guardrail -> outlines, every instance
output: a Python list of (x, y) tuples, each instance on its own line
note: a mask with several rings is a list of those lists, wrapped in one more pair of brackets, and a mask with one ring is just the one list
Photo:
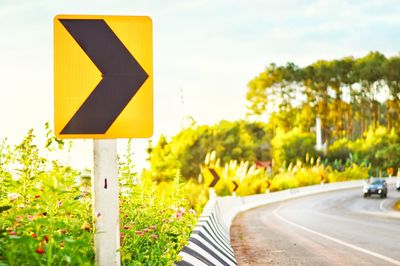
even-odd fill
[(212, 198), (207, 203), (190, 237), (188, 245), (184, 247), (180, 253), (183, 260), (175, 264), (184, 266), (189, 265), (236, 265), (236, 260), (233, 253), (233, 250), (230, 245), (229, 227), (221, 219), (224, 215), (220, 210), (218, 202), (219, 198)]
[[(226, 266), (237, 265), (233, 251), (230, 245), (230, 240), (229, 229), (234, 218), (238, 213), (267, 204), (296, 198), (314, 194), (338, 190), (362, 187), (364, 180), (357, 180), (351, 181), (316, 185), (292, 189), (271, 193), (254, 195), (242, 197), (231, 196), (221, 197), (211, 197), (204, 209), (195, 228), (192, 233), (188, 243), (179, 254), (183, 259), (175, 265), (184, 266), (192, 265), (199, 266), (221, 265)], [(396, 178), (386, 178), (388, 184), (395, 184)]]

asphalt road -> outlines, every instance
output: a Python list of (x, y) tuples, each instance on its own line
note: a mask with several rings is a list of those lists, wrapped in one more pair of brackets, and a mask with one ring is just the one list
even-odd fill
[(400, 193), (390, 184), (387, 199), (381, 199), (377, 196), (362, 198), (362, 188), (320, 194), (279, 203), (267, 205), (254, 209), (238, 215), (233, 222), (231, 229), (231, 242), (239, 265), (396, 265), (400, 265), (400, 213), (391, 209), (395, 201), (400, 198)]

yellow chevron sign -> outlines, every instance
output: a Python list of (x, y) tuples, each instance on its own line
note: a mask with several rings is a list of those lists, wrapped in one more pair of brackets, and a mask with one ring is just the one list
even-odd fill
[(152, 22), (149, 17), (139, 16), (98, 16), (76, 15), (59, 15), (54, 18), (54, 114), (56, 136), (60, 138), (135, 138), (150, 137), (153, 132), (153, 77), (152, 54)]

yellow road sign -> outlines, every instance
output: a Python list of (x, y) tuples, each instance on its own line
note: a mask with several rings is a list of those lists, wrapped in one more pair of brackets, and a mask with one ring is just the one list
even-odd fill
[(54, 119), (56, 136), (60, 138), (134, 138), (151, 137), (153, 130), (153, 86), (152, 51), (152, 22), (149, 17), (141, 16), (100, 16), (78, 15), (58, 15), (54, 19)]

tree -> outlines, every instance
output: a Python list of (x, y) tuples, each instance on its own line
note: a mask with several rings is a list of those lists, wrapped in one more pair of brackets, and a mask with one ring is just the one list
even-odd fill
[[(299, 67), (293, 63), (289, 63), (283, 66), (278, 66), (273, 63), (257, 76), (249, 82), (249, 89), (246, 97), (250, 104), (248, 108), (250, 114), (255, 116), (267, 114), (271, 122), (276, 126), (288, 131), (296, 127), (303, 127), (303, 130), (310, 131), (315, 124), (315, 119), (317, 115), (321, 118), (324, 141), (331, 143), (338, 139), (345, 137), (352, 139), (360, 137), (371, 126), (376, 129), (379, 125), (385, 125), (388, 129), (400, 127), (399, 117), (400, 109), (399, 99), (400, 95), (400, 57), (396, 56), (387, 58), (379, 52), (371, 52), (360, 58), (346, 57), (334, 60), (318, 60), (306, 67)], [(292, 114), (301, 111), (301, 116)], [(292, 119), (296, 117), (302, 119)]]
[(173, 137), (168, 141), (163, 135), (155, 146), (148, 149), (151, 168), (148, 174), (152, 173), (152, 178), (157, 181), (166, 180), (172, 180), (176, 174), (178, 169), (185, 179), (197, 179), (200, 172), (199, 166), (203, 163), (207, 153), (211, 151), (215, 151), (218, 157), (221, 158), (221, 163), (226, 163), (232, 160), (253, 162), (257, 160), (266, 160), (270, 159), (268, 144), (271, 135), (267, 129), (266, 124), (258, 122), (253, 123), (244, 121), (228, 122), (230, 121), (221, 121), (219, 124), (212, 126), (205, 125), (186, 128)]
[(387, 128), (389, 129), (396, 128), (398, 129), (400, 125), (399, 117), (400, 111), (399, 101), (400, 93), (400, 76), (399, 72), (400, 66), (400, 56), (395, 56), (387, 59), (384, 65), (384, 78), (387, 85), (389, 89), (389, 97), (386, 102), (386, 106)]
[[(382, 82), (384, 78), (384, 64), (386, 59), (384, 55), (378, 52), (370, 52), (369, 54), (363, 57), (356, 60), (353, 68), (354, 76), (356, 81), (361, 84), (362, 88), (361, 93), (361, 98), (365, 105), (369, 105), (370, 124), (372, 124), (373, 128), (377, 128), (379, 119), (379, 104), (377, 100), (377, 96), (382, 88)], [(363, 124), (364, 129), (368, 128), (368, 121)]]
[(280, 130), (272, 140), (271, 142), (272, 146), (274, 164), (274, 168), (278, 169), (281, 167), (285, 167), (291, 163), (295, 164), (298, 160), (300, 161), (304, 161), (307, 154), (312, 157), (316, 158), (318, 155), (315, 149), (315, 139), (314, 135), (310, 133), (304, 132), (297, 128), (294, 129), (286, 133)]

